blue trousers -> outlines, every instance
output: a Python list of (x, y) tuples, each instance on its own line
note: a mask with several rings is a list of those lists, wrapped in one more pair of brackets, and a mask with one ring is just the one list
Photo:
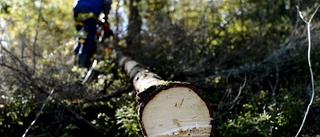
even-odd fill
[[(75, 53), (78, 57), (78, 62), (77, 62), (80, 67), (84, 67), (89, 68), (91, 65), (91, 59), (96, 51), (97, 47), (96, 38), (96, 30), (97, 22), (98, 22), (96, 18), (90, 18), (82, 21), (83, 26), (76, 26), (76, 30), (79, 31), (82, 29), (87, 33), (87, 38), (86, 36), (85, 41), (82, 45), (78, 43), (78, 45), (75, 49), (74, 51)], [(77, 7), (77, 5), (74, 9), (74, 18), (76, 18), (77, 17), (79, 13), (89, 13), (93, 11), (89, 8), (83, 7)], [(98, 16), (97, 14), (96, 17)]]

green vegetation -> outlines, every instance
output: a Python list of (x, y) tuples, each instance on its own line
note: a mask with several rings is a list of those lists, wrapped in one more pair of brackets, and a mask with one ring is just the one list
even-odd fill
[[(75, 32), (73, 25), (72, 13), (73, 1), (57, 0), (10, 0), (0, 1), (0, 136), (8, 137), (22, 136), (31, 123), (37, 116), (50, 91), (56, 89), (35, 123), (27, 133), (31, 136), (58, 136), (69, 137), (87, 134), (91, 136), (142, 136), (137, 119), (135, 93), (129, 80), (118, 65), (114, 52), (106, 47), (111, 44), (118, 47), (138, 62), (146, 66), (165, 80), (188, 82), (197, 88), (208, 102), (214, 112), (214, 130), (215, 136), (284, 136), (288, 137), (295, 136), (300, 126), (311, 96), (311, 81), (307, 58), (307, 26), (299, 17), (296, 5), (308, 18), (319, 4), (317, 0), (311, 0), (302, 2), (291, 0), (237, 0), (196, 0), (192, 1), (182, 0), (148, 0), (144, 1), (136, 0), (114, 0), (109, 21), (117, 37), (107, 41), (104, 45), (100, 44), (96, 57), (98, 64), (89, 80), (84, 85), (80, 84), (84, 74), (87, 70), (73, 66), (72, 54)], [(312, 46), (311, 62), (315, 77), (315, 98), (302, 131), (300, 135), (319, 135), (320, 126), (320, 89), (318, 85), (320, 69), (320, 42), (319, 38), (320, 24), (318, 11), (311, 24)]]

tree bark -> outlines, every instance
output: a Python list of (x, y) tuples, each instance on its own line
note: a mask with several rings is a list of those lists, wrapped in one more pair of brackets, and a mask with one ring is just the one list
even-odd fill
[(126, 57), (120, 57), (120, 66), (123, 67), (128, 76), (132, 82), (137, 93), (138, 109), (138, 118), (141, 130), (144, 136), (151, 137), (178, 136), (213, 136), (213, 114), (209, 106), (194, 87), (188, 83), (162, 80), (159, 76), (149, 71), (142, 65)]
[(140, 0), (129, 0), (129, 12), (130, 12), (129, 16), (129, 20), (127, 28), (128, 30), (127, 37), (125, 38), (126, 40), (127, 45), (130, 45), (132, 49), (136, 48), (139, 44), (140, 46), (140, 34), (142, 23), (142, 21), (141, 16), (140, 16), (138, 7)]

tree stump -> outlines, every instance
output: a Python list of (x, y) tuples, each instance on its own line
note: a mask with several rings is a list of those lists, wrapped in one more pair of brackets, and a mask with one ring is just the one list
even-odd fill
[(120, 62), (120, 65), (124, 66), (124, 70), (131, 79), (137, 93), (137, 100), (139, 104), (137, 111), (138, 111), (138, 118), (141, 130), (144, 136), (149, 137), (183, 136), (188, 136), (207, 137), (213, 135), (213, 115), (209, 106), (200, 95), (193, 86), (187, 83), (181, 82), (166, 81), (161, 79), (160, 77), (144, 68), (143, 66), (136, 62), (127, 58), (123, 58)]

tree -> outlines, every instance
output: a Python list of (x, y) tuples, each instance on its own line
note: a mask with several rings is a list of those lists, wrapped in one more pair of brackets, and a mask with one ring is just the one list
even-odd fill
[(193, 136), (208, 136), (213, 135), (212, 130), (212, 120), (213, 116), (210, 108), (193, 86), (187, 83), (175, 82), (162, 80), (159, 76), (149, 71), (140, 64), (120, 54), (120, 66), (122, 66), (131, 80), (137, 92), (137, 99), (139, 103), (138, 110), (138, 118), (142, 132), (146, 136), (180, 136), (184, 135)]

